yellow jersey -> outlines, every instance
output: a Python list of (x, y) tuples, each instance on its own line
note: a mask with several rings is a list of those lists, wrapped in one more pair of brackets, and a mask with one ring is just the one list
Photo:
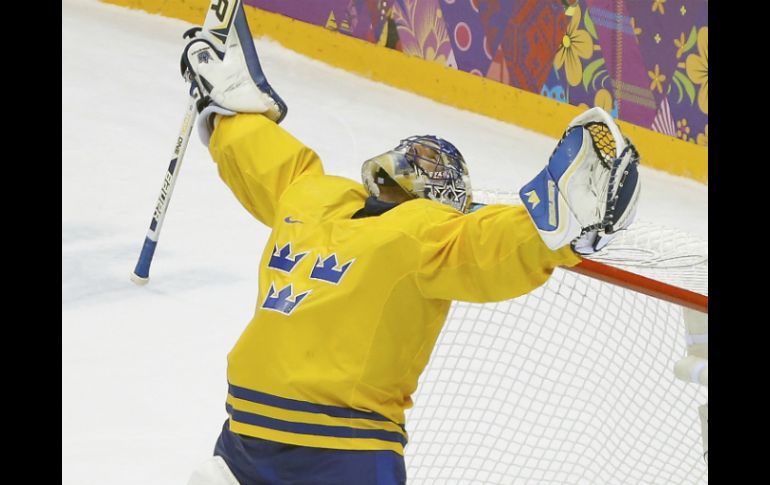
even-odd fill
[(300, 446), (355, 450), (391, 450), (401, 454), (407, 441), (404, 411), (412, 405), (411, 397), (443, 325), (452, 300), (487, 302), (508, 299), (524, 294), (543, 284), (556, 266), (572, 266), (580, 261), (569, 247), (553, 252), (545, 246), (523, 206), (491, 205), (466, 215), (430, 199), (411, 199), (376, 217), (352, 218), (363, 206), (368, 194), (360, 182), (324, 174), (319, 156), (277, 125), (258, 113), (221, 118), (208, 146), (222, 178), (253, 217), (273, 228), (260, 263), (258, 302), (254, 316), (228, 356), (228, 409), (230, 429), (235, 433)]

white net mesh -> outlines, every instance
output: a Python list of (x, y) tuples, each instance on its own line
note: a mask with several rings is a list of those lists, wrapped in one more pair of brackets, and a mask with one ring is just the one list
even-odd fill
[[(491, 304), (454, 303), (414, 398), (415, 406), (406, 416), (410, 439), (406, 456), (410, 484), (476, 483), (481, 484), (707, 484), (707, 468), (703, 460), (698, 406), (707, 402), (707, 388), (675, 379), (672, 365), (686, 353), (681, 307), (558, 268), (548, 282), (533, 293), (513, 300)], [(706, 295), (708, 266), (707, 244), (696, 238), (649, 224), (634, 224), (633, 230), (621, 235), (598, 259)], [(478, 202), (512, 202), (512, 196), (473, 194)]]

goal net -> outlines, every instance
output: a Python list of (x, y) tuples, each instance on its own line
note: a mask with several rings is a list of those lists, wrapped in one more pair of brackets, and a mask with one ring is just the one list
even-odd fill
[[(707, 403), (707, 387), (677, 380), (673, 365), (686, 354), (685, 328), (681, 306), (559, 268), (542, 288), (516, 299), (490, 304), (454, 303), (414, 397), (415, 407), (406, 414), (410, 439), (405, 456), (410, 484), (707, 484), (707, 466), (704, 460), (698, 407)], [(707, 296), (708, 258), (707, 242), (678, 231), (638, 221), (592, 259)], [(516, 195), (490, 192), (473, 195), (483, 203), (516, 202)]]

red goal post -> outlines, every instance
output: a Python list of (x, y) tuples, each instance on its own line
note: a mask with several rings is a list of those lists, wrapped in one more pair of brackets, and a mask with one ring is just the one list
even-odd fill
[(584, 259), (581, 263), (571, 268), (566, 269), (641, 293), (708, 314), (708, 296), (675, 286), (606, 264), (588, 259)]

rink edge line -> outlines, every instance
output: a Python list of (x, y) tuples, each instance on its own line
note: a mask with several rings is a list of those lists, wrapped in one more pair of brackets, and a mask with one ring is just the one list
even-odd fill
[[(265, 36), (298, 53), (370, 79), (423, 96), (441, 103), (506, 122), (556, 138), (561, 136), (565, 127), (583, 109), (507, 85), (415, 57), (317, 26), (245, 5), (248, 21), (255, 37)], [(708, 183), (708, 149), (688, 142), (622, 121), (617, 120), (625, 135), (633, 141), (642, 155), (643, 165), (704, 183)], [(205, 16), (209, 0), (99, 0), (108, 3), (138, 9), (199, 24)]]

